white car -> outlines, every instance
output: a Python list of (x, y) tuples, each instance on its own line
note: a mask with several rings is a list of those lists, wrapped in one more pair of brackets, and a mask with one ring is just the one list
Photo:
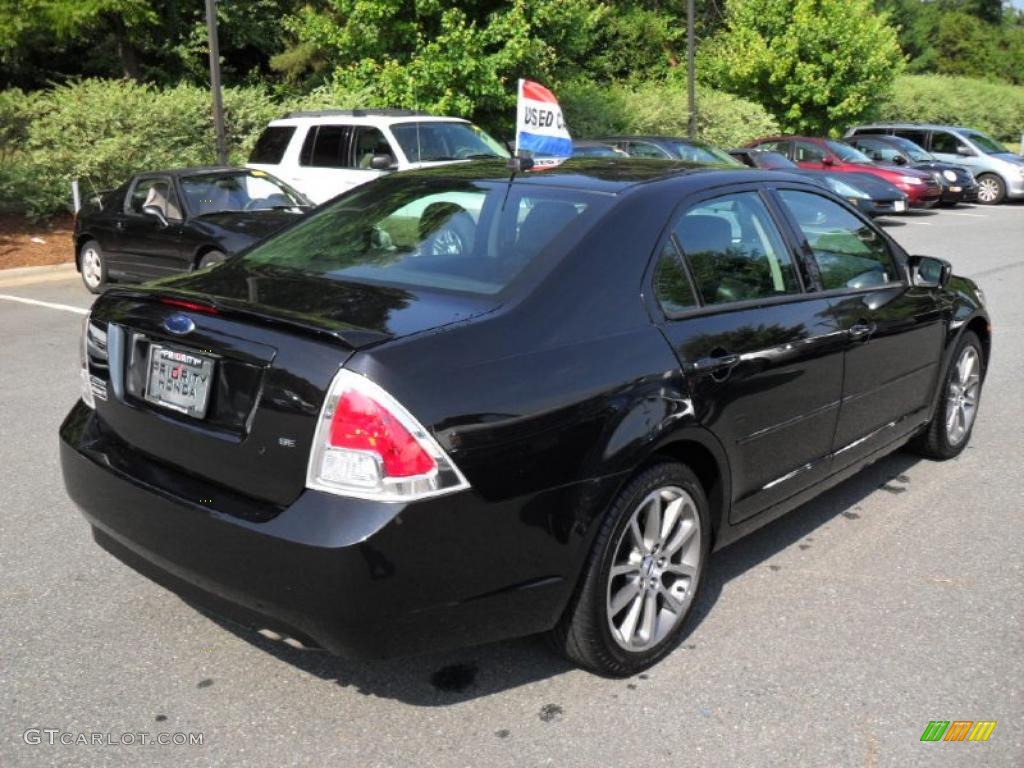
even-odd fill
[(380, 109), (292, 112), (285, 117), (272, 121), (258, 139), (247, 163), (248, 167), (268, 172), (285, 181), (318, 204), (390, 171), (414, 169), (484, 158), (507, 158), (509, 154), (504, 146), (469, 121), (451, 117), (436, 117), (406, 110)]

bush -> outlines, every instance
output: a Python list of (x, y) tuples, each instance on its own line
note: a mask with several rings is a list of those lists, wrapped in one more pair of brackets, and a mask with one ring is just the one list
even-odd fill
[[(39, 93), (33, 98), (29, 125), (20, 127), (22, 145), (17, 165), (0, 172), (0, 201), (21, 204), (29, 215), (42, 216), (60, 211), (70, 205), (70, 181), (80, 179), (84, 193), (115, 187), (139, 170), (215, 163), (215, 139), (209, 91), (185, 84), (162, 90), (124, 80), (85, 80)], [(234, 162), (243, 162), (257, 135), (280, 109), (262, 88), (225, 88), (224, 98), (229, 154)], [(14, 104), (18, 97), (4, 95)]]
[(1006, 142), (1017, 143), (1024, 129), (1024, 86), (996, 83), (971, 78), (934, 75), (906, 75), (897, 79), (892, 95), (878, 107), (878, 116), (881, 120), (943, 123), (975, 128)]
[[(685, 85), (671, 81), (640, 84), (618, 84), (602, 87), (586, 81), (562, 84), (556, 91), (573, 136), (579, 138), (625, 133), (643, 133), (686, 136), (688, 121), (688, 102)], [(698, 85), (697, 93), (698, 135), (701, 139), (726, 148), (743, 144), (757, 137), (777, 132), (778, 124), (762, 107), (750, 101)]]

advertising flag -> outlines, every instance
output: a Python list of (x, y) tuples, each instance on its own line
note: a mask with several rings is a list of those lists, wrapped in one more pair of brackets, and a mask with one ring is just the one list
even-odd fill
[(522, 150), (531, 152), (534, 156), (566, 158), (572, 156), (572, 141), (560, 107), (554, 95), (545, 87), (533, 81), (520, 79), (518, 89), (516, 140), (516, 153)]

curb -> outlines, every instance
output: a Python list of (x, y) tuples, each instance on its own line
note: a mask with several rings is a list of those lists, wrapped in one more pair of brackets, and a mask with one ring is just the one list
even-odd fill
[(0, 287), (10, 287), (35, 283), (70, 279), (77, 276), (77, 270), (74, 263), (63, 263), (62, 264), (4, 269), (0, 269)]

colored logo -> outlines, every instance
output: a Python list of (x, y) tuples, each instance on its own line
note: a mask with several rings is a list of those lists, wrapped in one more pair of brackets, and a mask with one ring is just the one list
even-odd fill
[(181, 314), (173, 314), (164, 319), (163, 326), (168, 332), (178, 335), (183, 335), (189, 333), (194, 330), (195, 326), (193, 321), (185, 315)]
[(941, 741), (988, 741), (998, 721), (930, 721), (921, 736), (920, 740), (932, 742)]

